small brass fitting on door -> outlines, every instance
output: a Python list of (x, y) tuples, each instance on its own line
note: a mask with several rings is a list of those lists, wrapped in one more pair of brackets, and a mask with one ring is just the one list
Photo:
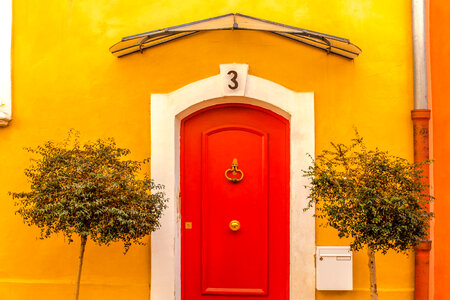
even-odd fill
[(238, 231), (240, 228), (240, 222), (236, 220), (232, 220), (229, 224), (230, 229), (233, 231)]

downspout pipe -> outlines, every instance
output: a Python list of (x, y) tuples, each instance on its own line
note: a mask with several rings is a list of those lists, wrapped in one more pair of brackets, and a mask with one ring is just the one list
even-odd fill
[(413, 61), (414, 83), (414, 109), (428, 109), (427, 88), (427, 64), (426, 41), (426, 23), (425, 0), (412, 0), (412, 14), (413, 48)]
[[(413, 124), (414, 146), (414, 161), (419, 162), (429, 159), (429, 126), (431, 115), (431, 111), (428, 107), (427, 90), (427, 69), (426, 38), (426, 19), (425, 0), (412, 0), (413, 53), (414, 91), (414, 110), (410, 111)], [(428, 231), (428, 238), (421, 241), (420, 245), (415, 248), (415, 300), (428, 300), (430, 292), (430, 256), (431, 246), (430, 231)], [(430, 185), (429, 174), (429, 165), (423, 165), (424, 184)], [(430, 210), (429, 205), (425, 209)]]

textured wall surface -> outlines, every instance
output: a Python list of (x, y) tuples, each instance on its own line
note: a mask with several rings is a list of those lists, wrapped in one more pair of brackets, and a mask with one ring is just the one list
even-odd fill
[(449, 156), (450, 136), (449, 128), (450, 112), (449, 100), (450, 88), (448, 80), (448, 71), (450, 67), (450, 43), (448, 39), (450, 35), (450, 28), (448, 25), (448, 17), (450, 14), (450, 4), (446, 1), (430, 1), (430, 53), (431, 63), (430, 67), (431, 71), (431, 90), (433, 127), (433, 143), (434, 161), (433, 165), (434, 171), (434, 189), (436, 200), (434, 203), (435, 219), (435, 233), (433, 242), (434, 254), (434, 271), (435, 299), (439, 300), (448, 298), (448, 283), (450, 279), (450, 258), (448, 254), (450, 243), (448, 238), (449, 224), (450, 200), (448, 180), (450, 176), (449, 166), (450, 162)]
[[(13, 120), (8, 127), (0, 128), (0, 262), (0, 299), (63, 299), (71, 297), (75, 281), (79, 240), (68, 246), (61, 236), (39, 241), (37, 229), (24, 226), (7, 192), (28, 189), (23, 169), (29, 165), (30, 156), (21, 148), (39, 144), (47, 140), (62, 140), (70, 128), (78, 129), (84, 141), (112, 135), (121, 146), (131, 148), (133, 158), (150, 157), (150, 138), (150, 94), (155, 93), (168, 93), (192, 82), (219, 74), (219, 64), (238, 62), (249, 64), (249, 74), (270, 80), (298, 92), (315, 92), (316, 152), (322, 151), (331, 141), (348, 142), (353, 136), (353, 126), (357, 127), (369, 146), (384, 148), (397, 155), (412, 159), (412, 129), (409, 112), (413, 107), (410, 2), (406, 1), (371, 0), (287, 1), (152, 1), (132, 0), (100, 1), (52, 0), (42, 2), (19, 0), (13, 2), (12, 97)], [(268, 33), (229, 31), (202, 33), (119, 59), (109, 53), (108, 48), (125, 36), (225, 14), (235, 12), (347, 38), (364, 50), (354, 62)], [(98, 248), (88, 241), (82, 280), (81, 299), (148, 299), (150, 292), (150, 246), (134, 246), (124, 257), (121, 244)], [(401, 254), (377, 255), (378, 286), (381, 299), (411, 299), (413, 293), (414, 257)], [(369, 283), (366, 252), (354, 254), (354, 292), (317, 292), (317, 299), (361, 299), (368, 296)], [(316, 226), (316, 245), (348, 245), (348, 241), (340, 240), (334, 231)]]

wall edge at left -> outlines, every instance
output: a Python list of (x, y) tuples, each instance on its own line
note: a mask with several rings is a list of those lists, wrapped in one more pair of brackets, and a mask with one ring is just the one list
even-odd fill
[(5, 43), (5, 47), (0, 47), (0, 127), (8, 126), (12, 118), (11, 83), (11, 51), (12, 29), (12, 0), (6, 0), (4, 1), (0, 1), (0, 39)]

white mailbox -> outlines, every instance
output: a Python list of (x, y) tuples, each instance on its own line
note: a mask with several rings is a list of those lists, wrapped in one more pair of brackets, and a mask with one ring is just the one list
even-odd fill
[(352, 269), (353, 261), (351, 248), (348, 246), (318, 246), (316, 253), (316, 286), (317, 290), (353, 290), (353, 274)]

